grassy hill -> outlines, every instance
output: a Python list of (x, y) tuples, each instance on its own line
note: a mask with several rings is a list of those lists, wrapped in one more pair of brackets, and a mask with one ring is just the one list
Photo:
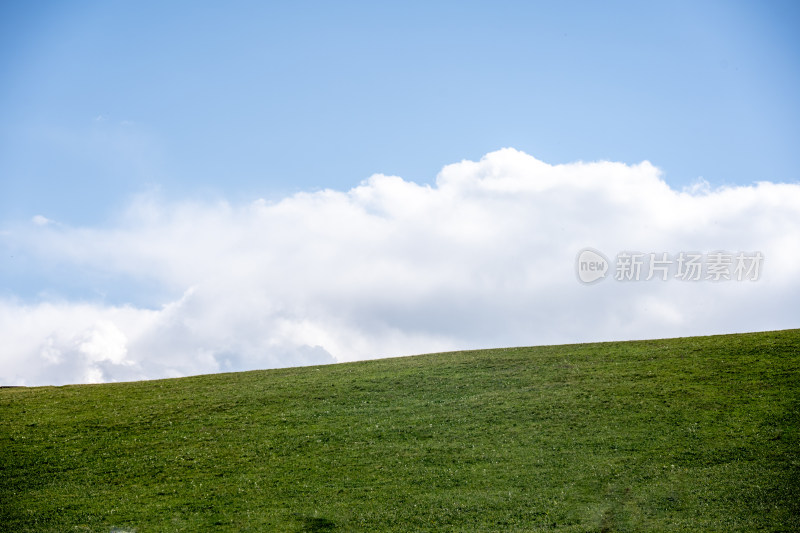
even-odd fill
[(0, 530), (5, 531), (375, 531), (800, 531), (800, 330), (775, 332), (663, 340), (470, 351), (335, 365), (104, 385), (0, 389)]

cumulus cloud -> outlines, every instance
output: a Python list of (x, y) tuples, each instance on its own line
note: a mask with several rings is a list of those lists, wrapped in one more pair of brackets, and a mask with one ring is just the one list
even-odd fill
[(31, 220), (35, 225), (40, 226), (45, 226), (52, 223), (53, 221), (41, 215), (35, 215)]
[[(296, 194), (276, 202), (258, 200), (247, 204), (166, 202), (151, 196), (139, 197), (110, 227), (78, 228), (47, 224), (7, 232), (1, 237), (41, 263), (57, 263), (94, 276), (114, 278), (126, 294), (146, 286), (150, 302), (109, 305), (101, 302), (0, 300), (0, 333), (6, 341), (0, 360), (0, 381), (7, 384), (48, 384), (139, 379), (343, 361), (455, 349), (692, 335), (798, 327), (800, 240), (800, 185), (762, 182), (752, 186), (712, 189), (704, 182), (680, 192), (669, 188), (654, 165), (601, 162), (550, 165), (514, 149), (503, 149), (476, 161), (464, 161), (443, 167), (434, 186), (420, 185), (395, 176), (375, 175), (348, 191), (327, 190)], [(576, 280), (575, 255), (586, 246), (596, 248), (613, 260), (618, 252), (760, 252), (765, 257), (757, 281), (616, 281), (612, 265), (607, 279), (589, 286)]]

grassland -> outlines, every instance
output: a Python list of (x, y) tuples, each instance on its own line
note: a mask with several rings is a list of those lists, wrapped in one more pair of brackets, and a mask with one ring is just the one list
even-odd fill
[(800, 330), (777, 332), (664, 340), (469, 351), (327, 366), (202, 376), (179, 379), (103, 385), (0, 389), (0, 530), (7, 531), (473, 531), (800, 531)]

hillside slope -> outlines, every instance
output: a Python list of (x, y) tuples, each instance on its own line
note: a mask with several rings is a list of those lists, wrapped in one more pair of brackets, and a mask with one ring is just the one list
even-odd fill
[(781, 531), (800, 530), (800, 329), (777, 332), (663, 340), (470, 351), (335, 365), (105, 385), (0, 389), (0, 530), (7, 531), (388, 531)]

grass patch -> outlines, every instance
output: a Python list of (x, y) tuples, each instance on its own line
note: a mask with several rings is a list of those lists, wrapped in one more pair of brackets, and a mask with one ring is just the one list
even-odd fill
[(349, 531), (779, 531), (800, 530), (800, 329), (777, 332), (661, 340), (470, 351), (315, 367), (211, 375), (159, 381), (79, 386), (0, 389), (0, 531), (198, 531), (202, 530)]

